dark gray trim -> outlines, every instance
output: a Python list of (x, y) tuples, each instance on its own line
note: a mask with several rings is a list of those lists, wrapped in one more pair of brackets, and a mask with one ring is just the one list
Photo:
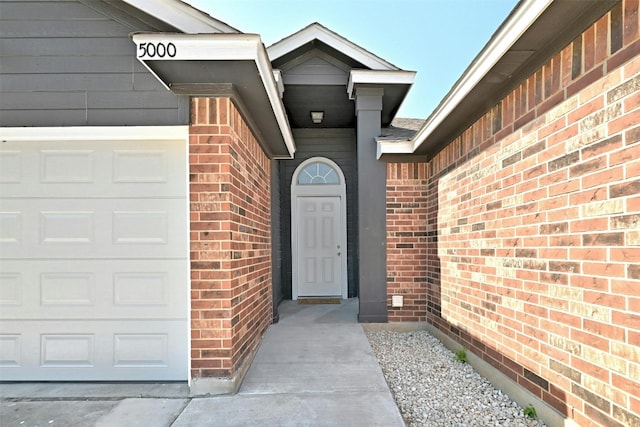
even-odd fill
[[(385, 303), (384, 307), (370, 307), (368, 306), (363, 309), (371, 312), (380, 311), (384, 308), (385, 314), (383, 315), (375, 315), (377, 314), (368, 315), (360, 313), (358, 316), (358, 322), (363, 323), (388, 323), (388, 318), (386, 312), (387, 308)], [(362, 302), (360, 302), (360, 309), (362, 312), (363, 308)]]
[(360, 213), (358, 218), (359, 274), (359, 300), (360, 306), (358, 318), (360, 322), (387, 322), (386, 243), (386, 163), (376, 160), (376, 137), (380, 135), (383, 89), (357, 88), (356, 93), (357, 132), (358, 198), (358, 209)]
[(278, 160), (271, 160), (271, 228), (272, 250), (272, 295), (273, 309), (272, 313), (273, 323), (277, 323), (279, 319), (278, 307), (283, 298), (282, 285), (282, 261), (281, 216), (280, 166)]

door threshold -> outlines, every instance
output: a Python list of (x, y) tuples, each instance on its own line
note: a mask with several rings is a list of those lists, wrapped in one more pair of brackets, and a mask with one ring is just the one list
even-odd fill
[(342, 297), (297, 297), (298, 304), (342, 304)]

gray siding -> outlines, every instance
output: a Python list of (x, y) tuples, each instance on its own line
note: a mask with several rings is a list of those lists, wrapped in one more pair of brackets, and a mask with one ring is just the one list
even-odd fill
[(345, 176), (347, 201), (347, 233), (348, 251), (347, 256), (348, 294), (350, 298), (358, 295), (357, 218), (357, 211), (356, 134), (354, 129), (294, 129), (293, 132), (297, 147), (294, 160), (280, 160), (281, 204), (282, 246), (282, 289), (284, 298), (291, 299), (292, 291), (291, 217), (291, 182), (294, 171), (306, 159), (317, 156), (325, 157), (330, 159), (340, 166)]
[(80, 126), (167, 125), (188, 124), (188, 97), (177, 97), (161, 85), (135, 58), (135, 46), (128, 36), (133, 31), (160, 31), (101, 1), (60, 1), (0, 0), (0, 126)]

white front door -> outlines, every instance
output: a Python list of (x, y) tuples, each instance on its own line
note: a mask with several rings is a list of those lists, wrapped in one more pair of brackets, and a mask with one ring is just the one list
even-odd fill
[(298, 283), (299, 296), (340, 296), (342, 292), (342, 283), (341, 260), (342, 252), (340, 234), (340, 197), (297, 197), (297, 207), (299, 215), (298, 230), (299, 267)]
[(339, 296), (346, 300), (348, 296), (347, 269), (346, 188), (344, 176), (338, 165), (330, 160), (322, 157), (314, 157), (303, 162), (296, 170), (293, 176), (291, 191), (292, 222), (291, 226), (292, 246), (292, 299), (295, 300), (299, 297), (314, 297)]

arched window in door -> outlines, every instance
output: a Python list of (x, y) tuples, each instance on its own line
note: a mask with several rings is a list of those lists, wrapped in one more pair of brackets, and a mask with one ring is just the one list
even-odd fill
[(297, 185), (307, 185), (340, 184), (340, 178), (336, 170), (330, 165), (322, 161), (313, 161), (305, 166), (298, 172)]

